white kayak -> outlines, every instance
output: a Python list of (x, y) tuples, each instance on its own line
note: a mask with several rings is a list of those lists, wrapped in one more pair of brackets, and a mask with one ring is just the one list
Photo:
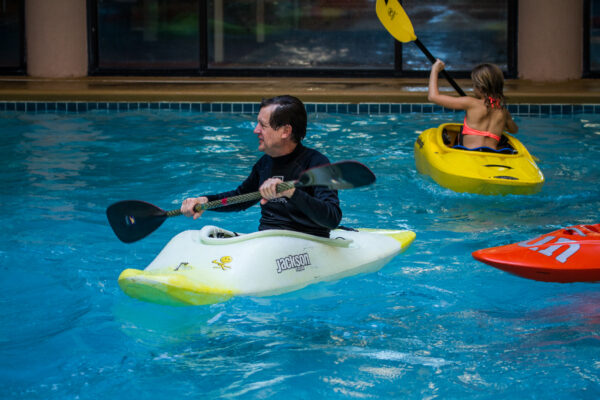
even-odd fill
[(357, 231), (333, 230), (328, 239), (303, 233), (284, 230), (269, 230), (246, 234), (238, 234), (213, 226), (206, 226), (200, 230), (188, 230), (176, 235), (144, 270), (126, 269), (120, 275), (118, 281), (121, 288), (127, 295), (141, 300), (168, 305), (203, 305), (225, 301), (234, 296), (272, 296), (296, 290), (317, 282), (335, 280), (360, 273), (367, 273), (377, 271), (408, 247), (416, 237), (415, 233), (407, 230), (389, 230), (361, 229)]

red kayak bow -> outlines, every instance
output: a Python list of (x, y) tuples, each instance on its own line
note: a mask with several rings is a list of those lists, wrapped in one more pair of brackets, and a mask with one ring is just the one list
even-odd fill
[(578, 225), (561, 229), (527, 241), (502, 246), (483, 249), (473, 252), (472, 256), (477, 260), (497, 268), (521, 277), (540, 281), (565, 283), (572, 282), (589, 282), (600, 281), (600, 224), (592, 225)]

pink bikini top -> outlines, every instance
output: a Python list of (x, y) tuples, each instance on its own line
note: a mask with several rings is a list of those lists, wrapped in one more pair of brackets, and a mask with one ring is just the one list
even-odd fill
[(464, 135), (473, 135), (490, 137), (490, 138), (494, 139), (499, 142), (501, 138), (501, 137), (493, 133), (484, 131), (480, 131), (469, 127), (467, 124), (466, 118), (465, 116), (462, 133)]

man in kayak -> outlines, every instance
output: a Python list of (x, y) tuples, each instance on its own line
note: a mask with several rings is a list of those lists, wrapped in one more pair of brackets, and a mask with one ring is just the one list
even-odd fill
[[(194, 205), (257, 191), (262, 194), (259, 230), (282, 229), (297, 231), (329, 238), (329, 232), (337, 227), (342, 217), (337, 191), (320, 186), (297, 188), (293, 188), (277, 194), (276, 185), (284, 181), (296, 180), (306, 169), (330, 163), (328, 158), (316, 150), (304, 146), (301, 142), (306, 134), (307, 116), (304, 104), (296, 97), (285, 95), (268, 99), (264, 99), (261, 103), (254, 132), (259, 139), (258, 150), (265, 153), (254, 165), (250, 174), (235, 190), (217, 194), (185, 199), (181, 206), (181, 212), (185, 215), (197, 219), (204, 211), (194, 211)], [(260, 200), (219, 207), (213, 211), (240, 211), (250, 207)]]

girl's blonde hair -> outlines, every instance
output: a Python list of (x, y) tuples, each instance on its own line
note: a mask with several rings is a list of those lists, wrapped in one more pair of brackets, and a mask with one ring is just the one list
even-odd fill
[(502, 108), (505, 106), (503, 90), (504, 78), (502, 71), (498, 66), (488, 63), (483, 63), (474, 68), (471, 73), (471, 78), (473, 82), (474, 88), (478, 89), (482, 94), (485, 105), (489, 108)]

